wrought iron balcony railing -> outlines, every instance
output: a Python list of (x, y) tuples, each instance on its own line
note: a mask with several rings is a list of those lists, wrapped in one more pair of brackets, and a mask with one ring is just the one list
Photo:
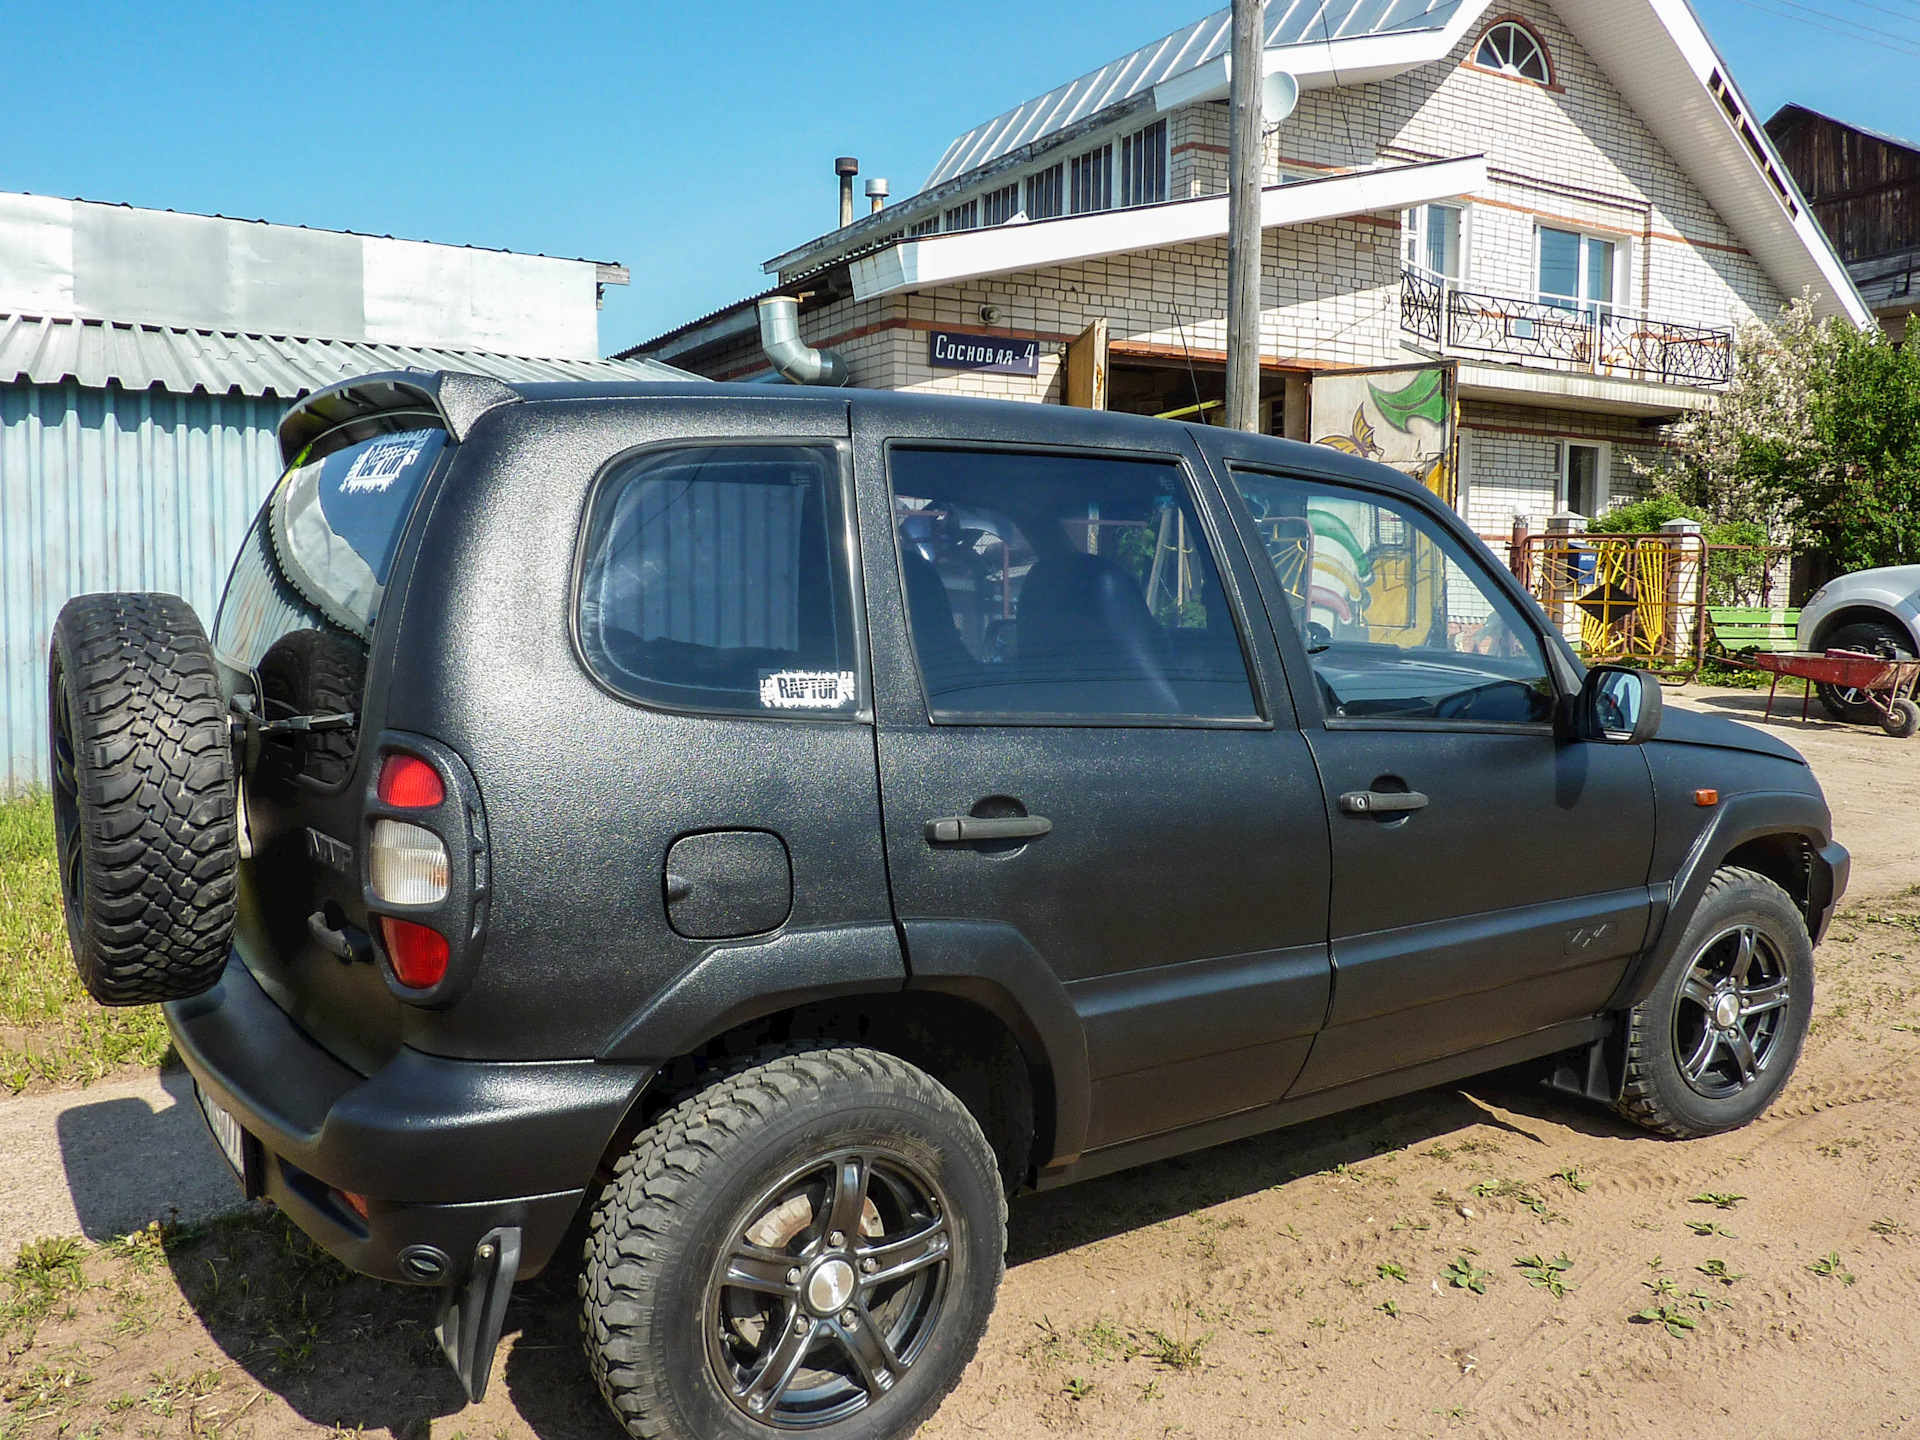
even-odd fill
[(1709, 387), (1725, 386), (1732, 377), (1734, 336), (1730, 330), (1694, 326), (1632, 314), (1612, 306), (1527, 299), (1469, 291), (1419, 268), (1407, 267), (1403, 273), (1401, 316), (1403, 329), (1438, 349), (1479, 352), (1512, 361), (1543, 363), (1555, 368), (1605, 375), (1623, 375), (1665, 383)]

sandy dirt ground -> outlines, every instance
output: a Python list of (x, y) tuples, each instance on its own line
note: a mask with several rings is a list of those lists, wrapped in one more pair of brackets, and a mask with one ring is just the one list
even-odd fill
[[(1909, 830), (1920, 793), (1920, 743), (1798, 719), (1777, 727), (1821, 773), (1856, 864), (1853, 896), (1820, 955), (1815, 1025), (1796, 1076), (1770, 1114), (1740, 1133), (1685, 1144), (1648, 1137), (1600, 1111), (1500, 1076), (1436, 1090), (1015, 1203), (1000, 1308), (965, 1380), (922, 1434), (932, 1437), (1262, 1437), (1267, 1435), (1844, 1438), (1920, 1432), (1920, 971), (1920, 857)], [(466, 1407), (425, 1335), (430, 1299), (346, 1276), (269, 1217), (253, 1216), (189, 1236), (104, 1247), (75, 1259), (41, 1320), (0, 1335), (0, 1435), (311, 1437), (356, 1429), (461, 1440), (618, 1440), (578, 1357), (572, 1296), (561, 1280), (517, 1290), (488, 1400)], [(1739, 692), (1692, 692), (1677, 702), (1738, 715), (1763, 701)]]

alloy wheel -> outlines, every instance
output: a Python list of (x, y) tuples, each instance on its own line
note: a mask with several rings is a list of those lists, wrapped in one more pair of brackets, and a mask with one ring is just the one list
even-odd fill
[(858, 1413), (891, 1390), (923, 1353), (942, 1316), (954, 1250), (946, 1198), (918, 1164), (895, 1152), (837, 1151), (807, 1162), (762, 1192), (727, 1236), (706, 1296), (708, 1354), (717, 1382), (739, 1408), (761, 1423), (794, 1429), (824, 1426)]
[(1766, 1072), (1783, 1031), (1783, 1021), (1792, 996), (1785, 961), (1774, 941), (1756, 925), (1738, 924), (1723, 929), (1709, 939), (1696, 954), (1676, 995), (1672, 1031), (1674, 1053), (1682, 1076), (1691, 1088), (1708, 1099), (1723, 1100), (1739, 1094)]

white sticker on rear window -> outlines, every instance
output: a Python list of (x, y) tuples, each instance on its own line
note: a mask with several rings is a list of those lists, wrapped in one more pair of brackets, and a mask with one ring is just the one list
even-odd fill
[(760, 681), (760, 699), (763, 707), (779, 709), (835, 709), (851, 704), (855, 698), (856, 678), (854, 672), (808, 671), (763, 672)]
[(415, 431), (395, 436), (371, 446), (360, 454), (341, 481), (340, 490), (345, 494), (386, 491), (440, 434), (436, 431)]

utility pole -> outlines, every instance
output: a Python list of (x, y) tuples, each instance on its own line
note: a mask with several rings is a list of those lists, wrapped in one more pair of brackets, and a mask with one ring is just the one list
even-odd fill
[(1229, 262), (1225, 415), (1227, 426), (1253, 432), (1259, 429), (1259, 340), (1261, 309), (1262, 103), (1265, 0), (1233, 0), (1230, 85), (1229, 205)]

